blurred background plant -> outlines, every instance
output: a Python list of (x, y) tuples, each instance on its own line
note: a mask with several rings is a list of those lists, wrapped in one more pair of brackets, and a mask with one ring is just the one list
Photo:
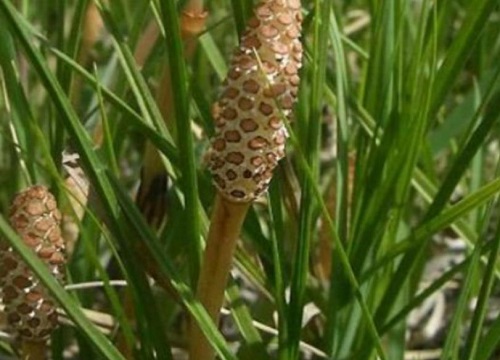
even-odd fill
[[(0, 1), (0, 236), (18, 251), (59, 303), (61, 327), (51, 336), (51, 359), (181, 359), (186, 357), (188, 318), (198, 323), (221, 358), (338, 359), (494, 359), (500, 338), (499, 297), (497, 257), (500, 243), (499, 209), (500, 11), (497, 0), (454, 1), (303, 0), (303, 42), (305, 50), (300, 89), (285, 160), (281, 161), (268, 193), (252, 206), (244, 223), (227, 292), (219, 331), (193, 296), (215, 191), (202, 156), (214, 131), (211, 109), (227, 71), (228, 61), (257, 0), (162, 1)], [(68, 251), (67, 287), (63, 289), (36, 258), (29, 253), (7, 223), (9, 203), (16, 193), (32, 184), (46, 184), (53, 191), (64, 214), (63, 228)], [(0, 350), (3, 358), (15, 358), (19, 347), (2, 318)], [(143, 195), (135, 201), (142, 176)]]

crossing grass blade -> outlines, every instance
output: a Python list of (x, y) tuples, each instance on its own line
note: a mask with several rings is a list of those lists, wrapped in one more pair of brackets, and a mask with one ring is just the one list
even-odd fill
[(183, 49), (177, 13), (174, 2), (170, 1), (161, 1), (160, 6), (160, 11), (166, 35), (166, 41), (169, 58), (169, 66), (172, 82), (174, 109), (177, 128), (177, 145), (179, 149), (181, 176), (182, 180), (180, 184), (185, 198), (184, 223), (187, 241), (190, 247), (190, 271), (192, 284), (196, 284), (200, 269), (201, 255), (201, 246), (198, 189), (197, 173), (195, 156), (193, 135), (191, 129), (191, 116), (189, 111), (188, 82), (187, 70), (184, 62)]
[[(88, 289), (70, 295), (54, 282), (8, 226), (5, 215), (0, 217), (0, 236), (15, 248), (42, 279), (74, 323), (76, 330), (67, 332), (65, 327), (52, 338), (53, 359), (63, 359), (69, 346), (78, 349), (78, 358), (124, 359), (123, 347), (132, 349), (133, 357), (175, 359), (188, 347), (186, 318), (196, 321), (221, 359), (276, 358), (283, 360), (307, 358), (363, 359), (404, 358), (417, 346), (440, 346), (444, 357), (491, 359), (498, 346), (500, 321), (488, 322), (490, 303), (498, 299), (493, 287), (500, 275), (498, 256), (498, 157), (500, 85), (498, 1), (356, 1), (302, 0), (305, 63), (301, 71), (301, 85), (293, 122), (288, 125), (287, 159), (279, 164), (267, 197), (260, 198), (248, 212), (237, 247), (225, 305), (231, 312), (215, 325), (192, 294), (215, 191), (203, 159), (210, 137), (216, 130), (211, 109), (230, 66), (229, 58), (258, 0), (98, 1), (0, 2), (0, 210), (5, 211), (14, 193), (32, 183), (47, 183), (64, 203), (70, 196), (60, 162), (63, 149), (79, 155), (83, 176), (90, 181), (92, 191), (77, 227), (78, 235), (68, 271), (71, 284), (103, 280), (104, 290)], [(163, 164), (171, 179), (168, 189), (168, 217), (157, 233), (148, 226), (133, 200), (140, 176), (145, 141), (151, 143), (162, 155)], [(406, 326), (413, 311), (444, 292), (447, 306), (456, 309), (453, 319), (442, 323), (449, 331), (416, 344), (416, 329)], [(178, 24), (188, 16), (182, 9), (195, 3), (207, 10), (206, 27), (188, 64), (183, 55), (184, 43)], [(104, 26), (85, 62), (79, 57), (87, 7), (97, 3)], [(172, 76), (175, 118), (166, 127), (157, 103), (158, 80), (168, 66)], [(95, 306), (114, 317), (120, 340), (102, 335), (80, 310)], [(168, 292), (147, 277), (133, 245), (143, 241)], [(125, 279), (133, 301), (134, 318), (109, 279)], [(457, 251), (462, 257), (450, 268), (430, 274), (428, 264), (443, 255), (454, 257)], [(156, 35), (149, 39), (152, 47), (140, 65), (135, 60), (137, 46), (155, 25)], [(0, 354), (12, 357), (14, 348), (1, 339)], [(451, 251), (446, 237), (453, 235), (464, 248)], [(104, 142), (95, 144), (96, 123), (102, 125)], [(469, 311), (467, 304), (477, 298), (475, 310)], [(459, 287), (451, 292), (446, 285), (451, 281)]]

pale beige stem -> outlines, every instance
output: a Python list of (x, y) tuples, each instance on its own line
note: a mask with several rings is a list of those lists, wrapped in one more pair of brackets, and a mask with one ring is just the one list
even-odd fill
[(158, 38), (160, 33), (160, 30), (157, 23), (155, 19), (152, 19), (149, 23), (146, 28), (141, 35), (137, 43), (134, 53), (134, 57), (137, 65), (142, 68), (146, 62), (147, 59), (151, 53)]
[[(94, 2), (90, 2), (85, 12), (84, 22), (82, 31), (81, 46), (78, 55), (77, 62), (84, 67), (88, 66), (92, 58), (91, 54), (92, 50), (99, 39), (104, 26), (103, 22), (98, 9)], [(70, 98), (73, 105), (77, 108), (80, 101), (82, 85), (83, 85), (82, 78), (81, 76), (75, 75), (72, 80), (70, 91)], [(95, 141), (100, 144), (102, 140), (101, 137)]]
[[(211, 220), (200, 276), (198, 283), (196, 296), (205, 308), (214, 322), (218, 325), (220, 310), (223, 304), (224, 292), (228, 279), (231, 267), (233, 255), (237, 240), (239, 238), (242, 225), (251, 203), (235, 203), (227, 200), (218, 194), (216, 198)], [(195, 321), (191, 325), (190, 348), (190, 360), (210, 360), (214, 358), (215, 352)]]
[(200, 14), (204, 13), (204, 4), (203, 6), (204, 1), (202, 0), (192, 0), (188, 3), (187, 3), (184, 10), (194, 14)]
[(46, 351), (46, 341), (35, 341), (23, 340), (21, 348), (21, 360), (47, 360)]

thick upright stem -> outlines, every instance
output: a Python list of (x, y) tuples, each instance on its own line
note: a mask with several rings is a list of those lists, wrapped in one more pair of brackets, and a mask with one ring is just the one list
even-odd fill
[(23, 360), (47, 360), (46, 353), (46, 342), (42, 341), (35, 341), (23, 340), (21, 349), (22, 353), (21, 358)]
[[(211, 220), (202, 266), (197, 288), (197, 298), (203, 305), (215, 323), (218, 324), (220, 309), (223, 303), (224, 292), (228, 279), (236, 242), (239, 237), (242, 225), (249, 207), (251, 203), (235, 203), (227, 200), (218, 194), (216, 198)], [(190, 346), (190, 359), (195, 360), (210, 360), (214, 358), (214, 351), (202, 332), (197, 323), (193, 322), (191, 327)]]

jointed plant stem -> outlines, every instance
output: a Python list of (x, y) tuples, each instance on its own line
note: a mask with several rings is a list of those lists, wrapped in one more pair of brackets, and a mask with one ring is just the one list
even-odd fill
[(38, 341), (22, 340), (21, 353), (22, 351), (21, 360), (47, 360), (46, 353), (46, 341)]
[[(202, 0), (191, 0), (185, 5), (184, 12), (186, 12), (192, 15), (198, 16), (204, 13), (204, 1)], [(181, 20), (185, 23), (180, 26), (184, 29), (188, 24), (183, 20)]]
[[(251, 203), (235, 203), (227, 200), (219, 194), (217, 194), (213, 211), (200, 275), (198, 283), (196, 296), (206, 309), (213, 321), (217, 324), (219, 319), (219, 313), (223, 302), (224, 292), (230, 272), (234, 250), (236, 246), (236, 242), (239, 237), (242, 225)], [(214, 359), (214, 351), (196, 323), (192, 323), (190, 341), (190, 359), (195, 360)]]

